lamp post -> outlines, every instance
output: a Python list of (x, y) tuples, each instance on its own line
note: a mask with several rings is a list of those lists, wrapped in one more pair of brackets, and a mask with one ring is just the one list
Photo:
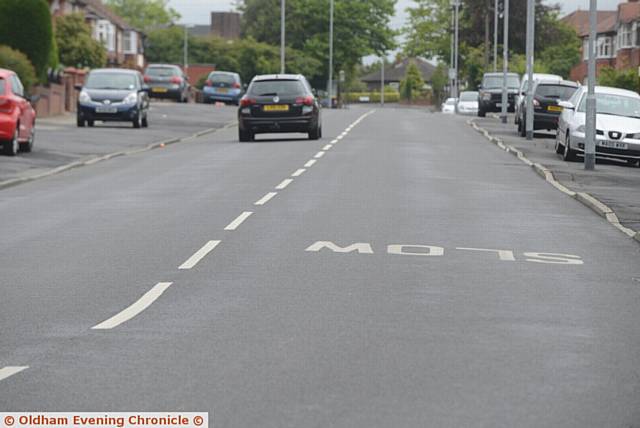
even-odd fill
[(534, 58), (535, 36), (535, 0), (527, 0), (527, 23), (526, 46), (527, 69), (528, 79), (526, 102), (526, 117), (525, 122), (526, 140), (532, 140), (534, 131), (533, 123), (534, 119), (533, 104), (533, 80)]
[(498, 12), (499, 4), (499, 0), (495, 0), (494, 11), (494, 33), (493, 56), (493, 71), (497, 73), (497, 66), (498, 44), (498, 40), (499, 10)]
[(281, 56), (281, 66), (280, 68), (281, 74), (285, 74), (285, 12), (286, 0), (281, 0)]
[(503, 79), (502, 98), (501, 119), (502, 123), (507, 123), (508, 101), (508, 88), (507, 84), (508, 62), (509, 24), (509, 0), (504, 0), (504, 32), (503, 55)]
[(329, 77), (328, 81), (329, 89), (328, 87), (329, 103), (330, 107), (333, 107), (332, 99), (333, 89), (333, 29), (334, 7), (334, 0), (330, 0), (330, 12), (329, 35)]
[(380, 81), (381, 89), (381, 95), (380, 100), (381, 106), (384, 106), (384, 99), (385, 79), (385, 58), (384, 53), (381, 59), (381, 83)]
[(595, 89), (596, 69), (595, 46), (597, 19), (597, 0), (590, 0), (590, 21), (588, 51), (588, 88), (586, 104), (586, 116), (585, 127), (586, 135), (584, 153), (584, 170), (594, 170), (596, 161), (595, 138), (596, 140), (596, 104)]
[(459, 88), (458, 81), (458, 66), (459, 34), (459, 14), (460, 0), (450, 0), (450, 4), (453, 12), (453, 24), (452, 47), (452, 55), (451, 64), (453, 71), (450, 73), (452, 82), (451, 87), (451, 97), (456, 98), (458, 97), (458, 92)]

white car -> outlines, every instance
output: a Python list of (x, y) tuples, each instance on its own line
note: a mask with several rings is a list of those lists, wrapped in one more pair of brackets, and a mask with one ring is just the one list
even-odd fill
[[(616, 88), (596, 86), (596, 158), (612, 158), (625, 160), (630, 164), (637, 164), (640, 159), (640, 95), (636, 92)], [(563, 159), (567, 161), (577, 160), (577, 154), (584, 154), (585, 134), (585, 125), (587, 88), (583, 86), (567, 101), (561, 101), (557, 104), (563, 108), (559, 121), (556, 137), (556, 152), (563, 155)]]
[[(518, 125), (524, 103), (526, 99), (526, 93), (528, 89), (528, 75), (526, 72), (523, 76), (520, 87), (515, 99), (515, 116), (514, 123)], [(560, 82), (564, 79), (561, 76), (552, 74), (537, 73), (533, 73), (532, 78), (534, 85), (536, 81), (543, 80), (549, 82)]]
[(466, 91), (462, 92), (456, 106), (456, 112), (463, 115), (477, 115), (478, 109), (478, 92), (472, 91)]
[(442, 113), (447, 114), (455, 114), (457, 99), (455, 98), (449, 98), (442, 104), (441, 109)]

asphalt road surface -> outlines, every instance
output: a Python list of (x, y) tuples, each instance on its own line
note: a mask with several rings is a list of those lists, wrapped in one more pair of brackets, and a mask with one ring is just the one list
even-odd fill
[(396, 108), (354, 108), (343, 111), (325, 111), (323, 140), (263, 137), (256, 143), (238, 143), (235, 128), (163, 149), (116, 159), (4, 190), (0, 194), (0, 408), (9, 411), (209, 411), (212, 427), (640, 427), (640, 247), (582, 205), (555, 190), (514, 157), (487, 143), (460, 118)]

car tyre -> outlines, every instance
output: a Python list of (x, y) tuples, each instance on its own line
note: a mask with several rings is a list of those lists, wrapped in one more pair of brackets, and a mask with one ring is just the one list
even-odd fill
[(308, 138), (311, 140), (317, 140), (321, 138), (321, 127), (318, 125), (308, 133)]
[(555, 143), (555, 150), (556, 154), (562, 154), (564, 151), (564, 147), (560, 142), (559, 133), (557, 133)]
[(143, 128), (148, 128), (149, 124), (148, 119), (148, 115), (145, 115), (142, 119), (141, 124)]
[(569, 134), (567, 136), (565, 142), (563, 154), (563, 159), (568, 162), (572, 162), (577, 160), (576, 152), (572, 149), (571, 150)]
[(478, 117), (486, 117), (486, 112), (483, 110), (479, 109), (478, 112)]
[(29, 139), (27, 142), (21, 143), (19, 148), (21, 152), (23, 152), (28, 153), (32, 151), (34, 145), (35, 137), (35, 122), (32, 126), (30, 134)]
[(518, 127), (519, 131), (519, 135), (524, 138), (525, 136), (526, 138), (526, 121), (524, 120), (520, 120), (519, 123)]
[(87, 123), (88, 127), (94, 127), (95, 123), (94, 120), (88, 120)]
[(141, 127), (141, 117), (139, 112), (132, 121), (133, 125), (133, 128), (138, 129)]
[(632, 159), (628, 159), (627, 162), (628, 166), (632, 167), (637, 166), (638, 166), (639, 162), (638, 160)]
[(240, 129), (239, 130), (239, 141), (242, 142), (250, 142), (254, 139), (254, 135), (250, 132), (248, 131), (244, 131)]
[(8, 156), (16, 156), (19, 150), (19, 139), (18, 141), (19, 134), (19, 124), (17, 124), (13, 139), (8, 141), (4, 141), (3, 148), (4, 154)]
[(86, 124), (85, 120), (84, 120), (79, 117), (77, 119), (77, 127), (85, 127), (85, 122)]

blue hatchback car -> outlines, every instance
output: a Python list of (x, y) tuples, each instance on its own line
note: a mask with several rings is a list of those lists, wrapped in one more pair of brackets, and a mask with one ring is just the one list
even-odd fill
[(231, 72), (219, 71), (215, 71), (210, 73), (203, 88), (204, 99), (205, 103), (220, 102), (230, 103), (238, 105), (244, 93), (242, 82), (239, 74)]

